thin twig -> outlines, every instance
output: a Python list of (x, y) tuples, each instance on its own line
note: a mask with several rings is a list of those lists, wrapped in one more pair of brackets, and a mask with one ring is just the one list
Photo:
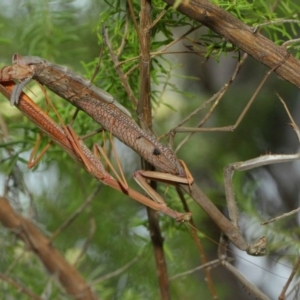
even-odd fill
[[(277, 96), (280, 100), (283, 105), (288, 116), (291, 122), (291, 125), (293, 129), (297, 136), (299, 143), (300, 141), (300, 130), (296, 123), (295, 122), (285, 102), (282, 98), (277, 92), (276, 94)], [(266, 225), (273, 222), (277, 221), (290, 216), (300, 211), (300, 208), (298, 208), (286, 213), (285, 213), (281, 215), (270, 219), (266, 221), (261, 223), (261, 225)]]
[(164, 53), (166, 49), (167, 49), (178, 42), (179, 41), (186, 37), (189, 34), (195, 31), (201, 27), (203, 25), (198, 25), (200, 26), (193, 27), (191, 28), (182, 35), (175, 39), (171, 42), (160, 49), (160, 52)]
[(100, 68), (101, 62), (102, 57), (104, 49), (104, 44), (102, 44), (99, 55), (97, 64), (94, 70), (94, 72), (90, 80), (91, 82), (92, 84), (94, 80), (97, 75)]
[(0, 278), (1, 280), (6, 282), (15, 288), (21, 295), (22, 293), (28, 296), (32, 299), (37, 300), (41, 300), (43, 299), (34, 293), (29, 289), (23, 286), (14, 280), (8, 277), (3, 274), (0, 273)]
[(297, 261), (287, 281), (283, 288), (281, 293), (279, 297), (279, 300), (283, 300), (286, 299), (285, 294), (288, 288), (297, 272), (300, 266), (300, 256), (299, 256)]
[(260, 27), (272, 25), (278, 24), (291, 23), (300, 23), (300, 21), (299, 20), (291, 19), (284, 19), (282, 20), (274, 20), (267, 22), (259, 24), (254, 26), (253, 31), (255, 33), (256, 33), (258, 28)]
[[(184, 54), (197, 54), (196, 52), (192, 52), (187, 50), (175, 51), (164, 51), (158, 50), (160, 51), (155, 51), (150, 53), (151, 58), (158, 56), (167, 55)], [(129, 62), (136, 61), (140, 60), (139, 59), (139, 56), (134, 56), (136, 57), (129, 58), (125, 60), (121, 61), (118, 62), (115, 66), (115, 67), (119, 67)], [(127, 73), (125, 73), (125, 75), (131, 72), (127, 71)], [(136, 66), (131, 67), (134, 68), (136, 68)], [(179, 39), (178, 40), (179, 42)]]
[(140, 29), (136, 20), (133, 7), (131, 0), (127, 0), (127, 2), (130, 14), (135, 28), (136, 32), (138, 36), (139, 41), (141, 44), (141, 34)]
[(166, 5), (165, 7), (161, 12), (156, 18), (156, 19), (152, 21), (151, 28), (152, 30), (156, 24), (160, 21), (167, 12), (169, 7), (169, 5)]
[(277, 92), (276, 94), (280, 100), (284, 107), (286, 111), (291, 122), (291, 125), (297, 136), (297, 137), (300, 144), (300, 130), (293, 118), (285, 102), (280, 96)]
[(85, 208), (89, 206), (99, 192), (102, 186), (100, 183), (96, 188), (87, 198), (80, 207), (76, 209), (76, 211), (57, 228), (53, 233), (49, 239), (50, 243), (51, 242), (66, 228), (74, 221)]
[(117, 58), (119, 59), (120, 55), (121, 55), (126, 45), (127, 38), (129, 27), (129, 18), (127, 13), (126, 18), (124, 29), (124, 31), (121, 42), (116, 54)]
[[(193, 218), (191, 218), (189, 222), (191, 226), (190, 225), (189, 231), (194, 241), (199, 252), (202, 264), (202, 266), (206, 265), (208, 263), (206, 255), (204, 249), (200, 240), (197, 233), (198, 231), (194, 222)], [(212, 295), (213, 299), (218, 299), (216, 291), (214, 286), (213, 281), (211, 276), (210, 267), (205, 267), (204, 270), (205, 277), (205, 281), (207, 282), (209, 289)], [(184, 208), (186, 212), (189, 212), (190, 210), (188, 206), (187, 202), (181, 189), (180, 189), (177, 185), (176, 190), (180, 198)]]
[(300, 42), (300, 38), (295, 38), (297, 39), (292, 39), (287, 41), (282, 44), (283, 47), (287, 47), (289, 45), (293, 43), (299, 43)]
[(106, 44), (108, 47), (110, 54), (110, 56), (114, 64), (116, 70), (123, 86), (127, 93), (129, 98), (134, 105), (135, 106), (136, 106), (138, 102), (134, 95), (126, 77), (121, 68), (119, 65), (119, 61), (117, 56), (115, 55), (111, 44), (109, 39), (108, 32), (107, 28), (104, 28), (103, 37), (104, 35), (104, 40)]
[(0, 114), (0, 133), (3, 133), (0, 136), (0, 140), (2, 140), (7, 141), (9, 138), (9, 133), (8, 128), (5, 122), (3, 116), (2, 118), (2, 114)]
[[(285, 299), (297, 299), (300, 297), (297, 297), (299, 293), (300, 289), (300, 280), (298, 277), (298, 279), (294, 285), (291, 289), (287, 294)], [(293, 295), (291, 294), (294, 293), (294, 298), (292, 298), (289, 296)]]
[[(188, 271), (183, 272), (175, 275), (171, 277), (170, 276), (170, 281), (174, 280), (183, 276), (186, 276), (203, 269), (210, 269), (214, 267), (216, 267), (221, 264), (220, 260), (218, 259), (211, 261), (199, 266)], [(232, 261), (234, 260), (233, 258), (229, 258), (228, 261)]]
[[(243, 119), (245, 115), (256, 98), (258, 94), (262, 88), (264, 84), (272, 72), (276, 70), (279, 67), (287, 60), (290, 55), (291, 54), (287, 53), (283, 60), (274, 67), (267, 72), (260, 83), (252, 96), (236, 121), (235, 124), (223, 127), (205, 128), (198, 128), (201, 126), (205, 123), (221, 99), (220, 97), (216, 100), (214, 104), (210, 110), (204, 118), (197, 126), (198, 127), (178, 127), (175, 132), (190, 132), (190, 133), (177, 147), (176, 151), (178, 151), (183, 144), (190, 138), (193, 133), (197, 132), (210, 131), (208, 132), (215, 131), (234, 131), (239, 125)], [(172, 138), (174, 138), (174, 134), (171, 134)], [(237, 74), (237, 70), (236, 68), (235, 74)], [(230, 78), (230, 83), (232, 82)], [(235, 78), (235, 76), (231, 78)]]
[[(181, 126), (182, 125), (186, 122), (193, 116), (203, 109), (209, 103), (215, 100), (214, 104), (213, 105), (201, 121), (198, 123), (196, 128), (199, 128), (205, 124), (205, 123), (211, 115), (214, 110), (219, 103), (225, 93), (234, 81), (237, 75), (248, 56), (246, 52), (238, 63), (233, 73), (233, 74), (227, 83), (212, 97), (206, 102), (193, 112), (187, 117), (182, 121), (173, 129), (171, 131), (177, 132)], [(175, 152), (179, 151), (179, 150), (191, 137), (194, 133), (190, 132), (180, 143), (177, 147)]]
[(91, 211), (89, 212), (91, 216), (90, 215), (89, 233), (82, 247), (81, 246), (81, 250), (77, 256), (75, 261), (73, 265), (75, 266), (79, 263), (82, 256), (84, 255), (88, 248), (88, 246), (93, 238), (96, 232), (96, 224), (95, 219), (91, 212)]
[(90, 283), (91, 285), (92, 286), (93, 286), (104, 281), (114, 277), (118, 276), (135, 264), (142, 256), (143, 255), (139, 254), (126, 264), (120, 268), (116, 270), (98, 278), (94, 280)]
[(276, 221), (278, 221), (282, 219), (290, 216), (294, 214), (299, 212), (300, 210), (300, 208), (298, 208), (296, 209), (291, 211), (287, 213), (281, 214), (281, 215), (270, 219), (264, 222), (259, 223), (262, 225), (266, 225)]

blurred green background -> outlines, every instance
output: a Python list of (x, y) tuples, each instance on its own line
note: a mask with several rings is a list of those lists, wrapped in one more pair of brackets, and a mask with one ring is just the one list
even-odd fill
[[(26, 165), (39, 131), (0, 95), (0, 114), (9, 131), (9, 139), (0, 131), (0, 194), (6, 189), (12, 204), (19, 212), (28, 217), (47, 235), (56, 230), (88, 197), (95, 189), (99, 189), (97, 195), (87, 208), (55, 239), (54, 244), (70, 262), (75, 262), (84, 248), (76, 266), (87, 281), (103, 299), (159, 299), (154, 258), (149, 236), (145, 208), (108, 187), (102, 186), (82, 170), (58, 147), (52, 146), (34, 170), (28, 170)], [(88, 78), (92, 76), (97, 63), (102, 43), (101, 28), (107, 26), (113, 47), (117, 52), (125, 31), (126, 17), (126, 1), (33, 1), (0, 1), (0, 66), (10, 65), (13, 53), (40, 56), (50, 61), (66, 66)], [(300, 124), (298, 89), (272, 73), (238, 128), (233, 132), (214, 132), (196, 133), (180, 149), (178, 157), (184, 160), (198, 184), (225, 214), (226, 208), (223, 184), (223, 168), (230, 163), (251, 159), (267, 153), (289, 154), (298, 152), (299, 142), (290, 125), (290, 121), (275, 92), (279, 93), (286, 103), (297, 124)], [(240, 227), (248, 241), (252, 241), (264, 233), (270, 240), (269, 255), (265, 258), (251, 258), (237, 251), (234, 264), (270, 297), (277, 297), (299, 252), (298, 215), (293, 216), (265, 227), (258, 225), (261, 221), (296, 208), (299, 204), (300, 172), (298, 161), (263, 167), (235, 175), (234, 180), (236, 196), (241, 215)], [(151, 66), (153, 98), (153, 128), (158, 136), (167, 133), (184, 118), (210, 98), (230, 79), (242, 53), (227, 47), (226, 43), (203, 27), (190, 34), (187, 39), (181, 39), (168, 51), (173, 53), (153, 57)], [(0, 227), (0, 270), (46, 299), (69, 299), (33, 255), (10, 232)], [(219, 127), (233, 125), (268, 70), (252, 58), (247, 58), (237, 77), (204, 127)], [(161, 227), (165, 241), (164, 245), (170, 277), (201, 265), (200, 257), (185, 225), (179, 225), (165, 216), (161, 216)], [(278, 18), (296, 19), (299, 7), (298, 1), (283, 1), (271, 12), (273, 1), (242, 1), (233, 5), (232, 1), (220, 1), (222, 6), (251, 26)], [(153, 29), (151, 52), (157, 51), (198, 24), (169, 9)], [(95, 84), (110, 93), (132, 112), (136, 120), (135, 109), (125, 93), (106, 47)], [(172, 299), (212, 299), (202, 273), (201, 271), (171, 281)], [(216, 259), (219, 229), (192, 201), (188, 199), (206, 253), (209, 260)], [(254, 299), (227, 271), (219, 266), (211, 271), (219, 299)], [(299, 36), (299, 25), (288, 23), (268, 26), (261, 33), (277, 43)], [(134, 171), (140, 168), (140, 158), (128, 148), (116, 141), (122, 164), (130, 185), (139, 189), (131, 178)], [(120, 61), (139, 56), (138, 40), (132, 22), (129, 20), (126, 42)], [(76, 132), (82, 135), (97, 129), (98, 125), (81, 112), (74, 125)], [(66, 124), (71, 120), (75, 108), (49, 92)], [(3, 299), (30, 299), (0, 280), (0, 289)], [(171, 207), (183, 210), (174, 189), (170, 187), (164, 198)], [(137, 68), (130, 72), (128, 80), (136, 97), (138, 97), (139, 72)], [(165, 2), (153, 0), (153, 20), (165, 8)], [(44, 108), (43, 93), (32, 83), (33, 98)], [(194, 127), (210, 108), (207, 107), (188, 122), (188, 126)], [(132, 265), (124, 271), (105, 280), (101, 278), (133, 261)], [(124, 73), (139, 63), (135, 58), (122, 66)], [(189, 134), (177, 133), (174, 148)], [(133, 1), (137, 22), (140, 8), (140, 1)], [(85, 142), (90, 146), (102, 138), (98, 135)], [(297, 56), (297, 46), (289, 50)], [(160, 184), (159, 191), (165, 192), (165, 186)]]

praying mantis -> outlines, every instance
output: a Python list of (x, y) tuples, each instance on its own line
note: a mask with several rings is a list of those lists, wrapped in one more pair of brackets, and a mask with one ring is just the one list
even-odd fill
[[(61, 128), (33, 102), (24, 94), (22, 94), (22, 101), (18, 104), (18, 108), (26, 115), (43, 131), (52, 139), (68, 152), (74, 159), (84, 164), (88, 171), (95, 177), (103, 181), (114, 188), (119, 186), (118, 190), (122, 191), (122, 187), (105, 171), (101, 170), (102, 166), (98, 159), (86, 148), (82, 142), (76, 143), (77, 138), (72, 135), (68, 134), (68, 128)], [(264, 156), (241, 163), (234, 164), (228, 167), (226, 172), (232, 172), (235, 170), (244, 170), (263, 165), (282, 162), (291, 161), (299, 158), (299, 154), (294, 154), (292, 155), (272, 155)], [(226, 251), (227, 247), (222, 244), (220, 246), (219, 258), (223, 266), (230, 270), (242, 283), (247, 289), (250, 292), (259, 299), (270, 299), (254, 286), (227, 261)], [(0, 91), (10, 98), (10, 94), (6, 90), (13, 91), (14, 84), (8, 82), (4, 84), (7, 89), (3, 91), (0, 84)], [(151, 207), (156, 210), (160, 210), (158, 205), (154, 202), (148, 199), (148, 202), (140, 202)], [(136, 192), (129, 189), (127, 194), (134, 199), (135, 199)], [(291, 119), (294, 128), (295, 124), (288, 111), (287, 111)], [(299, 134), (299, 130), (295, 130), (295, 132)], [(143, 195), (138, 196), (143, 198)], [(268, 156), (269, 160), (266, 159)]]
[[(94, 86), (88, 81), (64, 67), (58, 66), (48, 62), (38, 57), (24, 57), (16, 56), (14, 66), (2, 68), (0, 76), (2, 80), (8, 80), (12, 77), (22, 81), (16, 85), (12, 92), (11, 101), (18, 102), (20, 94), (23, 88), (32, 78), (37, 80), (44, 85), (50, 88), (59, 95), (84, 111), (99, 123), (103, 125), (98, 118), (96, 113), (103, 101), (109, 104), (109, 109), (113, 108), (114, 116), (122, 125), (121, 117), (116, 114), (128, 116), (134, 130), (136, 125), (127, 112), (111, 95), (100, 89)], [(225, 169), (226, 176), (224, 176), (227, 181), (232, 177), (234, 171), (243, 171), (254, 167), (268, 164), (294, 160), (300, 155), (268, 155), (249, 161), (232, 164)], [(189, 178), (184, 181), (180, 181), (180, 175), (177, 182), (181, 184), (183, 188), (193, 195), (201, 195), (204, 202), (203, 206), (213, 214), (211, 218), (214, 218), (217, 208), (210, 210), (211, 206), (207, 204), (206, 200), (211, 203)], [(143, 204), (163, 212), (180, 221), (187, 221), (190, 216), (185, 214), (175, 213), (167, 208), (164, 210), (160, 202), (156, 203), (147, 198), (148, 202)], [(230, 217), (233, 222), (233, 226), (227, 226), (228, 231), (224, 233), (234, 242), (240, 242), (242, 238), (240, 234), (235, 236), (231, 234), (230, 229), (239, 227), (237, 221), (238, 216), (235, 204), (229, 210)], [(225, 191), (228, 198), (234, 203), (233, 191), (229, 188), (232, 182), (225, 182)], [(107, 184), (114, 187), (114, 184), (110, 184), (111, 179), (106, 171), (99, 177)], [(222, 215), (223, 219), (216, 223), (222, 229), (223, 224), (227, 225), (232, 223)], [(248, 285), (247, 288), (260, 299), (268, 299), (257, 291), (251, 289)], [(68, 92), (73, 92), (74, 96), (68, 96), (65, 91), (59, 84), (63, 79)], [(262, 238), (257, 242), (259, 249), (264, 249), (265, 245), (265, 238)], [(84, 162), (86, 168), (91, 165), (95, 164), (88, 154), (87, 162)], [(91, 101), (91, 108), (80, 103), (85, 98)], [(155, 140), (161, 151), (165, 151), (165, 147), (172, 154), (171, 150), (162, 145)], [(248, 254), (258, 255), (258, 252), (252, 252), (248, 248), (243, 250), (247, 250)], [(169, 182), (169, 177), (164, 173), (162, 180)], [(78, 138), (68, 135), (68, 140), (76, 141)], [(108, 123), (107, 128), (111, 132), (114, 124)], [(149, 136), (138, 127), (144, 138)], [(82, 148), (81, 143), (77, 144), (74, 142), (76, 147), (70, 148)], [(224, 260), (224, 265), (227, 269), (231, 265)], [(38, 122), (42, 122), (47, 116), (43, 115)], [(151, 177), (146, 171), (145, 174), (141, 173), (141, 176)], [(185, 173), (186, 170), (179, 161), (179, 165)], [(36, 109), (32, 115), (38, 115), (39, 113)], [(125, 191), (123, 187), (119, 185), (119, 190)], [(80, 152), (87, 153), (84, 147)], [(126, 194), (135, 199), (130, 192)], [(65, 135), (68, 129), (63, 129)], [(165, 170), (159, 164), (161, 171)], [(157, 173), (151, 173), (150, 175), (157, 175)], [(85, 93), (81, 98), (80, 93)], [(81, 155), (79, 160), (84, 160)], [(75, 151), (75, 157), (79, 152)], [(34, 60), (34, 64), (29, 62)], [(79, 92), (74, 94), (74, 90)], [(260, 251), (260, 255), (265, 254)], [(91, 111), (93, 108), (96, 112)], [(36, 72), (40, 69), (40, 73)], [(18, 106), (23, 103), (21, 101)], [(233, 231), (234, 235), (237, 232)], [(174, 174), (180, 174), (179, 172)], [(155, 196), (150, 197), (155, 198)]]
[[(116, 180), (106, 171), (101, 162), (84, 144), (69, 127), (63, 126), (63, 128), (56, 123), (33, 102), (29, 97), (24, 94), (22, 94), (23, 101), (18, 104), (18, 108), (33, 122), (37, 125), (40, 130), (45, 133), (57, 144), (62, 148), (76, 161), (84, 165), (87, 171), (99, 180), (117, 190), (127, 195), (133, 199), (153, 209), (164, 213), (175, 219), (179, 222), (184, 221), (189, 219), (191, 215), (190, 213), (179, 213), (167, 207), (165, 203), (159, 203), (155, 202), (136, 191), (128, 187), (126, 188), (117, 180)], [(3, 89), (0, 85), (0, 90), (6, 97), (10, 97), (14, 89), (15, 85), (8, 81)]]
[[(162, 212), (174, 218), (182, 220), (186, 220), (190, 215), (181, 214), (170, 209), (164, 205), (154, 202), (143, 195), (130, 188), (124, 189), (124, 187), (107, 172), (100, 161), (68, 127), (64, 126), (60, 126), (54, 121), (42, 110), (25, 94), (21, 92), (21, 100), (17, 105), (18, 109), (34, 123), (43, 132), (52, 140), (62, 148), (76, 161), (83, 165), (90, 174), (94, 177), (113, 188), (124, 193), (133, 199), (151, 208)], [(235, 268), (227, 261), (226, 254), (227, 247), (222, 245), (222, 253), (219, 257), (220, 261), (224, 267), (229, 269), (243, 284), (247, 289), (250, 292), (258, 298), (256, 299), (269, 300), (266, 296), (254, 286)], [(16, 85), (9, 81), (0, 83), (0, 92), (10, 99)]]
[[(18, 100), (21, 92), (31, 79), (35, 79), (41, 84), (46, 86), (55, 93), (86, 113), (125, 144), (134, 150), (142, 157), (161, 172), (139, 171), (135, 172), (134, 178), (147, 193), (156, 201), (161, 204), (165, 201), (153, 190), (149, 186), (145, 179), (155, 179), (169, 183), (178, 184), (199, 204), (234, 244), (235, 246), (253, 256), (260, 256), (266, 254), (266, 238), (262, 237), (252, 244), (248, 244), (243, 237), (237, 225), (237, 220), (230, 221), (223, 215), (194, 182), (184, 164), (178, 160), (176, 156), (170, 149), (163, 145), (153, 136), (145, 132), (135, 123), (130, 115), (124, 107), (120, 104), (109, 94), (101, 89), (96, 87), (89, 81), (74, 73), (65, 67), (53, 64), (42, 58), (35, 56), (22, 56), (18, 54), (13, 54), (13, 66), (4, 67), (1, 71), (0, 78), (2, 81), (15, 79), (20, 81), (13, 90), (11, 97), (11, 104), (18, 104)], [(179, 220), (188, 220), (190, 216), (180, 216)], [(237, 218), (236, 214), (233, 218)]]
[[(11, 105), (18, 104), (18, 100), (21, 92), (28, 82), (33, 79), (46, 86), (55, 93), (86, 113), (113, 135), (125, 144), (134, 150), (142, 157), (161, 172), (139, 171), (135, 172), (134, 178), (147, 193), (159, 204), (165, 203), (160, 196), (153, 190), (149, 186), (146, 179), (154, 179), (173, 184), (177, 184), (189, 194), (202, 208), (228, 237), (232, 241), (235, 246), (253, 256), (260, 256), (266, 254), (266, 238), (262, 237), (252, 244), (248, 244), (243, 237), (237, 225), (237, 208), (233, 209), (234, 213), (230, 213), (231, 220), (227, 219), (207, 197), (195, 183), (184, 164), (180, 162), (174, 153), (167, 147), (161, 144), (154, 136), (147, 133), (138, 126), (124, 107), (120, 104), (109, 94), (101, 89), (96, 87), (89, 81), (76, 74), (67, 68), (52, 63), (42, 58), (34, 56), (23, 56), (16, 54), (13, 57), (13, 65), (3, 68), (0, 73), (0, 80), (5, 81), (14, 79), (20, 81), (13, 90), (11, 97)], [(180, 221), (189, 221), (190, 214), (178, 217)], [(234, 201), (228, 205), (229, 210), (236, 205)], [(227, 200), (232, 202), (231, 197)]]

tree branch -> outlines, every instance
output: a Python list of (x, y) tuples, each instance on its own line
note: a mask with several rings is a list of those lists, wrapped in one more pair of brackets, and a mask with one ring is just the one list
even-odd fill
[[(152, 126), (151, 93), (151, 86), (150, 63), (151, 59), (150, 52), (152, 17), (152, 7), (151, 0), (142, 0), (141, 3), (139, 36), (140, 56), (139, 62), (140, 72), (139, 101), (137, 108), (137, 114), (141, 128), (148, 132), (152, 130)], [(169, 280), (167, 270), (167, 266), (163, 246), (164, 240), (161, 233), (157, 212), (147, 207), (147, 213), (149, 225), (150, 236), (156, 264), (156, 272), (158, 280), (160, 292), (160, 299), (165, 300), (169, 300), (170, 298)], [(148, 164), (145, 160), (142, 160), (142, 167), (146, 170), (153, 170), (153, 167)], [(156, 190), (156, 183), (151, 181), (151, 186)]]
[(91, 289), (83, 279), (75, 268), (68, 263), (62, 255), (58, 252), (44, 235), (28, 220), (14, 211), (5, 197), (0, 197), (0, 222), (6, 227), (14, 232), (27, 246), (30, 250), (36, 254), (50, 273), (56, 276), (61, 284), (69, 294), (76, 297), (76, 299), (85, 300), (99, 299), (92, 293)]
[[(279, 65), (280, 65), (274, 72), (278, 74), (279, 76), (300, 88), (300, 61), (291, 55), (287, 58), (288, 53), (285, 47), (275, 45), (275, 43), (258, 33), (254, 33), (254, 28), (247, 25), (242, 22), (224, 10), (206, 0), (191, 0), (189, 1), (184, 1), (179, 5), (177, 9), (184, 14), (193, 19), (200, 22), (218, 34), (250, 55), (261, 63), (272, 69)], [(173, 5), (175, 1), (173, 0), (165, 0), (166, 3)]]

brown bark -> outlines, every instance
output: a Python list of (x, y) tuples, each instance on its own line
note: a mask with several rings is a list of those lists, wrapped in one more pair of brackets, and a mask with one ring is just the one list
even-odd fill
[[(192, 19), (198, 21), (212, 30), (236, 46), (250, 55), (261, 63), (267, 66), (271, 69), (276, 68), (275, 72), (281, 77), (300, 88), (300, 61), (288, 53), (288, 52), (284, 47), (278, 46), (273, 42), (262, 35), (258, 33), (254, 33), (253, 27), (248, 26), (224, 10), (206, 0), (191, 0), (189, 1), (184, 1), (178, 6), (178, 10)], [(165, 0), (169, 5), (173, 5), (175, 1), (173, 0)]]
[[(137, 109), (137, 113), (140, 125), (142, 129), (148, 132), (152, 130), (152, 119), (151, 100), (150, 98), (151, 92), (150, 59), (151, 61), (150, 52), (152, 15), (152, 7), (151, 0), (141, 0), (140, 23), (140, 27), (137, 29), (139, 38), (140, 54), (140, 85), (139, 89), (140, 93), (139, 97), (139, 101)], [(167, 265), (163, 245), (164, 239), (163, 239), (159, 223), (159, 219), (157, 213), (153, 209), (147, 208), (150, 236), (153, 249), (156, 266), (156, 271), (159, 287), (161, 300), (167, 300), (171, 299), (170, 295), (169, 276), (168, 278)], [(153, 167), (144, 160), (142, 160), (142, 167), (146, 170), (153, 170)], [(154, 181), (151, 184), (152, 188), (156, 189), (156, 185)]]
[(6, 227), (14, 232), (27, 246), (39, 258), (50, 273), (56, 276), (61, 284), (69, 294), (77, 299), (84, 300), (94, 300), (99, 299), (92, 293), (91, 289), (83, 279), (75, 268), (67, 262), (63, 256), (58, 252), (44, 235), (28, 220), (14, 211), (5, 197), (0, 197), (0, 222)]

